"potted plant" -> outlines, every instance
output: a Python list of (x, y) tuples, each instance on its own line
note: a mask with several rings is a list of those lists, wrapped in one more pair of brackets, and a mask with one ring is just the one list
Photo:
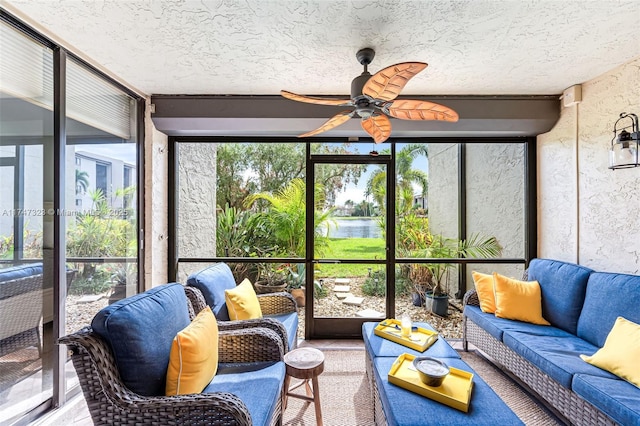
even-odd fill
[(254, 285), (257, 293), (260, 294), (286, 291), (287, 285), (287, 276), (288, 272), (286, 267), (282, 264), (268, 263), (258, 265), (258, 278)]
[[(439, 258), (443, 259), (460, 258), (487, 258), (500, 256), (502, 248), (495, 237), (485, 237), (475, 233), (468, 240), (460, 240), (442, 237), (442, 235), (432, 236), (430, 246), (422, 252), (425, 258)], [(431, 263), (420, 265), (427, 268), (431, 276), (428, 280), (427, 290), (424, 294), (427, 308), (437, 315), (446, 316), (448, 311), (448, 299), (447, 284), (449, 280), (450, 272), (458, 264), (442, 262), (444, 263)]]
[(432, 284), (432, 279), (433, 275), (427, 265), (421, 264), (411, 264), (409, 266), (408, 277), (411, 283), (413, 291), (411, 295), (413, 306), (424, 306), (425, 300), (425, 296)]
[(287, 267), (288, 271), (288, 276), (287, 280), (288, 282), (287, 287), (293, 297), (296, 301), (298, 307), (304, 307), (306, 302), (305, 286), (306, 280), (306, 269), (304, 263), (298, 263), (295, 268), (296, 268), (295, 272), (291, 267)]

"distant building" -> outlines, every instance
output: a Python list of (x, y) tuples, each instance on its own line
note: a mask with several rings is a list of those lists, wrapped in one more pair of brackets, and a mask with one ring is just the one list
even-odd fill
[(421, 208), (422, 209), (427, 210), (428, 206), (427, 196), (422, 196), (422, 194), (418, 194), (413, 196), (413, 207)]
[(135, 207), (135, 197), (130, 197), (126, 200), (121, 196), (117, 196), (116, 190), (125, 188), (136, 185), (135, 179), (136, 173), (136, 166), (121, 160), (84, 151), (77, 151), (75, 154), (75, 169), (86, 173), (86, 177), (89, 183), (86, 190), (82, 190), (76, 181), (75, 198), (75, 207), (76, 211), (84, 211), (92, 209), (93, 205), (93, 201), (90, 194), (98, 189), (102, 191), (110, 208), (126, 208)]

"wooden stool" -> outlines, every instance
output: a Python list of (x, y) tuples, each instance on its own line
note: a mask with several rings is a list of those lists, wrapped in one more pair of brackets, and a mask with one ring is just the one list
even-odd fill
[[(324, 370), (324, 356), (322, 352), (314, 348), (303, 347), (295, 349), (285, 354), (284, 359), (286, 366), (286, 374), (284, 386), (285, 392), (283, 405), (283, 409), (286, 409), (287, 401), (288, 396), (314, 402), (316, 415), (317, 425), (321, 426), (323, 424), (319, 394), (318, 377)], [(304, 384), (306, 391), (306, 396), (290, 392)], [(303, 380), (291, 388), (289, 388), (291, 377)], [(312, 390), (308, 381), (312, 382), (313, 388)]]

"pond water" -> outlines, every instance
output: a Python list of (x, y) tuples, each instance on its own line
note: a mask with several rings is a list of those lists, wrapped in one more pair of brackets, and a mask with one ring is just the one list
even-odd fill
[(365, 218), (359, 219), (346, 219), (334, 218), (330, 228), (329, 235), (332, 238), (381, 238), (382, 234), (376, 219)]

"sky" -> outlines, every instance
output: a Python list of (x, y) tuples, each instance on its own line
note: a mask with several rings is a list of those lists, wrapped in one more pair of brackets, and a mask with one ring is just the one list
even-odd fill
[[(347, 200), (351, 200), (356, 204), (365, 199), (366, 184), (372, 172), (379, 167), (376, 165), (370, 165), (360, 178), (357, 185), (352, 183), (346, 185), (345, 190), (336, 194), (336, 206), (344, 205)], [(426, 157), (419, 157), (414, 161), (413, 168), (415, 169), (422, 170), (428, 173), (428, 163)], [(357, 144), (361, 153), (368, 153), (373, 148), (368, 144)], [(388, 148), (389, 144), (383, 144), (384, 146), (379, 145), (374, 148), (379, 151), (383, 149)], [(396, 151), (401, 150), (406, 144), (400, 143), (396, 145)], [(415, 184), (414, 187), (415, 191), (419, 192), (420, 190)]]

